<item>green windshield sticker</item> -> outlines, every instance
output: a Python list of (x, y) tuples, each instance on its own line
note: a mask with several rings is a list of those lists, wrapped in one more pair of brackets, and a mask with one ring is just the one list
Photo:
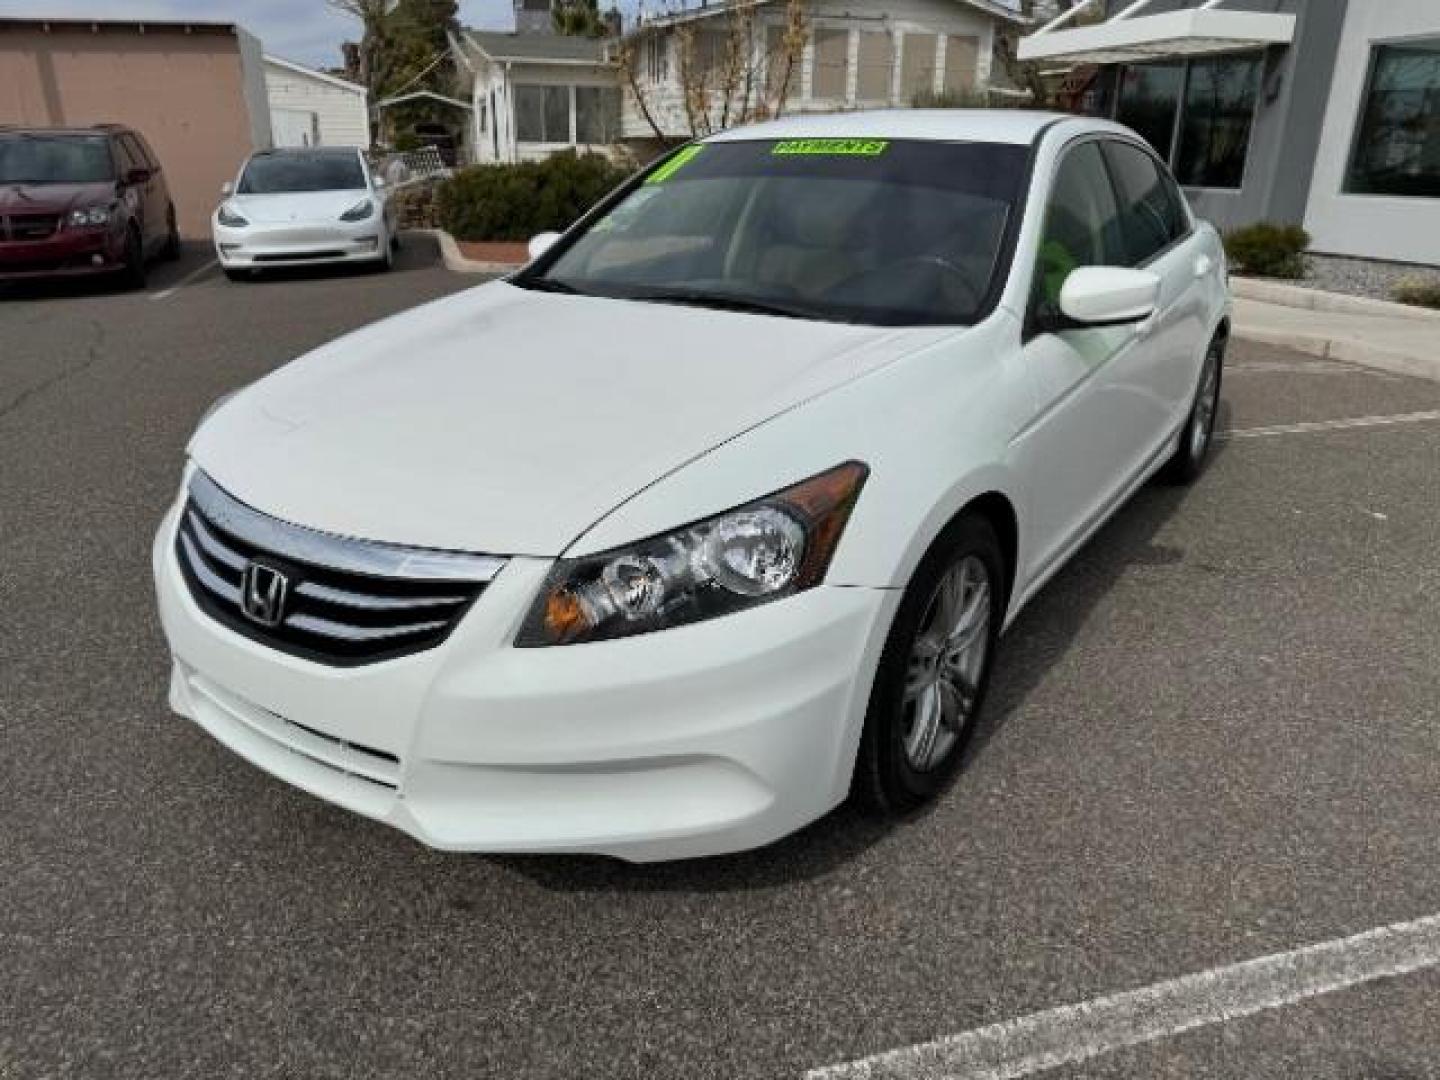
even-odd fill
[(672, 158), (659, 168), (646, 180), (646, 184), (653, 185), (661, 184), (666, 182), (702, 153), (704, 145), (692, 145), (679, 151)]
[(889, 144), (886, 140), (842, 138), (813, 138), (807, 139), (784, 140), (777, 143), (771, 153), (776, 156), (833, 156), (878, 157), (887, 151)]

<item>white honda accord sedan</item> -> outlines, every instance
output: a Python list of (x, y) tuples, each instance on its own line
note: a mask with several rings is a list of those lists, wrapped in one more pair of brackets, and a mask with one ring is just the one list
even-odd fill
[(391, 268), (399, 242), (394, 210), (382, 178), (373, 173), (362, 152), (355, 148), (277, 149), (257, 153), (245, 162), (236, 181), (223, 185), (224, 200), (213, 214), (212, 227), (217, 256), (226, 276), (237, 281), (262, 270), (335, 263), (365, 263), (382, 270)]
[(294, 785), (446, 850), (597, 852), (639, 861), (711, 854), (764, 845), (818, 818), (851, 794), (879, 814), (903, 814), (944, 791), (976, 726), (1003, 629), (1091, 534), (1154, 474), (1185, 482), (1200, 474), (1211, 441), (1228, 330), (1227, 270), (1216, 231), (1195, 219), (1165, 165), (1128, 129), (1103, 121), (1016, 112), (904, 111), (790, 119), (719, 135), (682, 149), (623, 186), (562, 237), (540, 237), (526, 270), (348, 335), (215, 406), (194, 436), (181, 490), (153, 547), (160, 611), (173, 654), (172, 707), (243, 757)]

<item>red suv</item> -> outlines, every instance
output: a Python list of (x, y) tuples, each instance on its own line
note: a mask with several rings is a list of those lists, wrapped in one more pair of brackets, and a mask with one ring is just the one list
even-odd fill
[(115, 275), (131, 288), (144, 287), (147, 262), (153, 258), (177, 258), (180, 252), (175, 210), (162, 169), (146, 142), (137, 132), (114, 124), (82, 129), (28, 129), (0, 127), (0, 280), (96, 274)]

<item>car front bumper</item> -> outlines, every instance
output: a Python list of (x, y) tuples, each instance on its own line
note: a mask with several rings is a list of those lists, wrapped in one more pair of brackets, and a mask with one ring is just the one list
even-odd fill
[(124, 236), (106, 227), (80, 228), (65, 226), (49, 238), (39, 240), (0, 242), (0, 280), (10, 281), (56, 277), (73, 277), (110, 273), (120, 269), (124, 260)]
[(338, 222), (315, 225), (292, 224), (280, 225), (253, 224), (243, 228), (228, 228), (213, 221), (213, 230), (216, 253), (223, 267), (234, 269), (263, 269), (352, 262), (373, 262), (385, 258), (385, 241), (383, 220), (378, 214), (364, 221), (352, 223)]
[(595, 645), (516, 650), (511, 643), (551, 564), (549, 560), (512, 558), (444, 643), (424, 653), (358, 668), (333, 668), (277, 652), (217, 624), (194, 603), (178, 566), (174, 550), (175, 510), (157, 535), (153, 556), (162, 622), (173, 654), (170, 705), (235, 752), (296, 787), (394, 827), (437, 849), (496, 852), (587, 852), (645, 861), (712, 855), (764, 845), (822, 816), (845, 798), (876, 661), (898, 596), (883, 590), (825, 587), (738, 615), (655, 634)]

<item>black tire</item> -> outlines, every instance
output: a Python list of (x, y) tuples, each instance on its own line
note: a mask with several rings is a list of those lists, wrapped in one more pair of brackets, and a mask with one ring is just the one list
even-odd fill
[(1209, 458), (1219, 406), (1227, 340), (1217, 336), (1207, 351), (1189, 416), (1181, 433), (1179, 443), (1173, 455), (1160, 470), (1159, 477), (1164, 484), (1189, 485), (1203, 473)]
[(402, 241), (400, 232), (397, 230), (391, 238), (391, 246), (393, 251), (397, 253), (402, 250)]
[(127, 235), (124, 262), (118, 273), (118, 278), (121, 288), (136, 291), (146, 288), (148, 276), (143, 244), (139, 230), (132, 225), (127, 231)]
[(229, 281), (240, 283), (251, 281), (251, 273), (246, 270), (226, 267), (222, 269), (224, 274)]
[(182, 253), (181, 241), (174, 207), (171, 205), (167, 212), (167, 239), (161, 253), (161, 258), (168, 262), (178, 261), (181, 257)]
[[(1009, 577), (1003, 550), (991, 523), (979, 513), (966, 513), (951, 522), (925, 555), (906, 589), (883, 650), (869, 702), (852, 783), (852, 794), (860, 807), (877, 816), (894, 817), (910, 813), (943, 792), (955, 775), (982, 713), (1007, 602)], [(921, 703), (907, 700), (907, 680), (916, 671), (914, 654), (927, 634), (940, 587), (952, 570), (974, 566), (977, 559), (989, 578), (987, 621), (975, 640), (983, 640), (984, 650), (967, 707), (955, 727), (947, 729), (954, 740), (924, 768), (917, 768), (907, 741), (914, 732)]]

